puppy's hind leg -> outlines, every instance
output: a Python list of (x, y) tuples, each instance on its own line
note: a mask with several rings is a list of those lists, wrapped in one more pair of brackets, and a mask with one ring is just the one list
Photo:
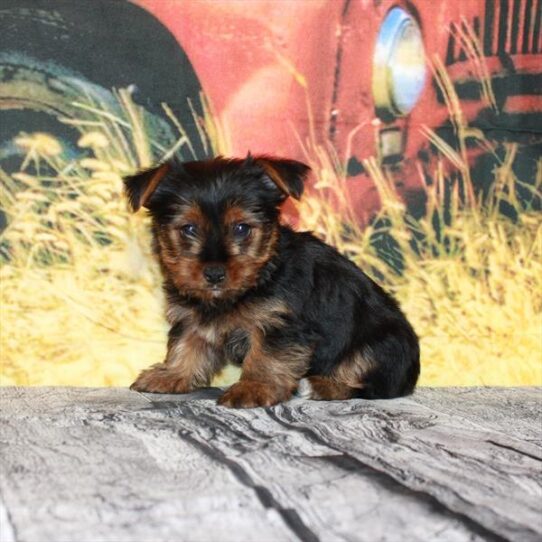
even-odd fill
[(303, 398), (318, 400), (342, 400), (356, 398), (365, 398), (370, 399), (375, 398), (370, 382), (369, 376), (371, 372), (372, 364), (369, 356), (363, 356), (359, 353), (343, 361), (328, 375), (313, 375), (303, 378), (299, 383), (297, 391), (297, 395)]
[(297, 395), (302, 398), (317, 400), (341, 400), (354, 398), (359, 396), (360, 389), (351, 387), (344, 383), (339, 381), (335, 377), (314, 375), (301, 379), (297, 391)]
[(298, 394), (305, 397), (320, 400), (329, 400), (354, 398), (375, 399), (387, 399), (407, 395), (413, 391), (420, 372), (419, 353), (418, 341), (413, 331), (408, 327), (403, 325), (402, 329), (380, 338), (378, 342), (364, 346), (357, 352), (341, 362), (327, 375), (312, 375), (305, 379), (298, 389)]

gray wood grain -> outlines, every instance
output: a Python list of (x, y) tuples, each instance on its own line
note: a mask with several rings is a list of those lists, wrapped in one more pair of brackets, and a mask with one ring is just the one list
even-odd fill
[(542, 541), (542, 388), (420, 389), (411, 397), (388, 401), (315, 402), (296, 399), (269, 409), (230, 410), (214, 404), (220, 390), (210, 389), (183, 396), (142, 394), (123, 389), (57, 388), (0, 388), (0, 542), (90, 541), (260, 541), (497, 540)]

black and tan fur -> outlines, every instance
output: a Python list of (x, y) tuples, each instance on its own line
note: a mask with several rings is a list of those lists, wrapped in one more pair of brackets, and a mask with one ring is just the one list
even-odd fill
[(154, 250), (163, 272), (170, 332), (166, 360), (142, 372), (132, 386), (134, 390), (164, 393), (185, 393), (208, 384), (228, 361), (242, 366), (241, 379), (222, 395), (218, 403), (233, 407), (269, 406), (288, 399), (297, 391), (313, 399), (388, 398), (411, 393), (419, 375), (419, 351), (417, 337), (394, 300), (352, 263), (308, 232), (297, 233), (279, 222), (280, 206), (289, 197), (300, 198), (309, 168), (298, 161), (249, 156), (245, 159), (217, 159), (183, 163), (172, 161), (125, 179), (126, 190), (132, 209), (147, 208), (151, 214)]

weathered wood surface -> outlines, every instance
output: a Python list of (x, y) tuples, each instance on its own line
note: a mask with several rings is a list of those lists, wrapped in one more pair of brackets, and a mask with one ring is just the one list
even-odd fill
[(143, 395), (123, 389), (58, 388), (2, 388), (0, 421), (1, 459), (0, 496), (0, 538), (1, 542), (188, 541), (410, 541), (516, 540), (523, 542), (542, 540), (542, 389), (420, 389), (411, 397), (388, 401), (315, 402), (298, 399), (273, 408), (237, 411), (216, 406), (217, 388), (183, 396)]

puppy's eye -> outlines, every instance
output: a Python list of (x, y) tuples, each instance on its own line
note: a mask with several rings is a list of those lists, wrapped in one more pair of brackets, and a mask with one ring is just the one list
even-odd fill
[(184, 225), (180, 228), (182, 235), (188, 238), (193, 238), (197, 236), (198, 230), (197, 226), (193, 224), (188, 224)]
[(248, 237), (251, 232), (251, 228), (248, 224), (244, 223), (240, 223), (233, 226), (233, 233), (236, 239), (244, 239)]

